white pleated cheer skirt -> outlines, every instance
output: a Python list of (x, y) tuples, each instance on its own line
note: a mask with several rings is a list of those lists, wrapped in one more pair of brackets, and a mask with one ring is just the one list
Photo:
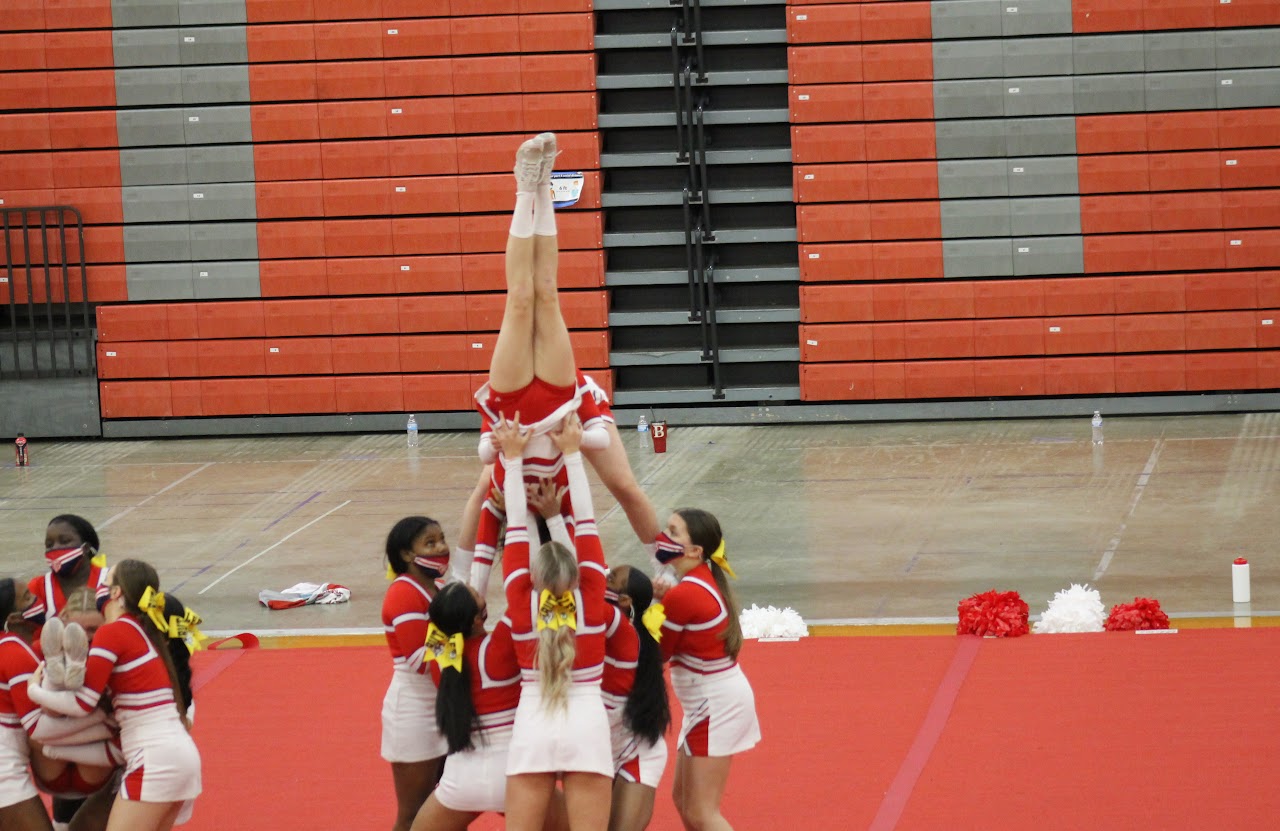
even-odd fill
[(29, 770), (29, 746), (25, 730), (18, 728), (0, 727), (0, 808), (5, 808), (25, 801), (38, 795)]
[(598, 682), (591, 684), (570, 684), (568, 691), (567, 708), (550, 712), (544, 708), (540, 687), (536, 682), (523, 685), (516, 716), (506, 774), (585, 772), (598, 774), (612, 778), (614, 773), (610, 739), (610, 730)]
[(386, 761), (396, 763), (421, 762), (445, 756), (448, 751), (447, 739), (440, 733), (436, 721), (436, 687), (428, 675), (402, 670), (395, 670), (384, 699), (381, 716), (382, 722), (381, 756)]
[(671, 670), (671, 682), (684, 713), (678, 745), (679, 751), (687, 755), (717, 757), (730, 756), (754, 747), (760, 740), (761, 734), (755, 707), (753, 690), (739, 666), (710, 675), (701, 674), (674, 665)]
[(462, 812), (505, 812), (506, 770), (513, 729), (507, 726), (473, 733), (473, 749), (448, 756), (442, 777), (434, 792), (440, 804), (451, 810)]
[(197, 747), (172, 706), (165, 705), (137, 713), (131, 713), (120, 719), (122, 751), (126, 760), (119, 791), (125, 800), (158, 803), (180, 802), (196, 798), (202, 792), (201, 760)]
[(661, 780), (668, 758), (668, 749), (665, 739), (652, 743), (632, 732), (626, 725), (622, 709), (608, 710), (615, 777), (656, 788)]

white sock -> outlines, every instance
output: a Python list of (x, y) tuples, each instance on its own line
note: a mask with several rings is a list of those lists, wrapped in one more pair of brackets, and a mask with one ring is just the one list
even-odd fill
[(516, 202), (509, 231), (510, 235), (519, 238), (529, 238), (535, 234), (535, 205), (534, 194), (529, 192), (516, 192)]
[(547, 187), (541, 187), (534, 193), (533, 212), (533, 233), (540, 236), (558, 236), (551, 189)]

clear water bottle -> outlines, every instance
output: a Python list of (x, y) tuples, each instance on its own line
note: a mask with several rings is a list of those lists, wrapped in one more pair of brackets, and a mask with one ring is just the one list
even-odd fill
[(411, 414), (408, 418), (407, 425), (407, 445), (412, 448), (418, 446), (418, 434), (419, 430), (415, 415)]
[(638, 439), (643, 450), (648, 442), (650, 426), (644, 414), (640, 415), (636, 428)]
[(1095, 411), (1091, 419), (1092, 435), (1092, 441), (1093, 445), (1101, 445), (1103, 442), (1103, 419), (1100, 411)]

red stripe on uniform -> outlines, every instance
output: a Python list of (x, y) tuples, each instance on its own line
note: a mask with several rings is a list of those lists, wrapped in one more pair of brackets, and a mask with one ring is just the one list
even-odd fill
[(688, 755), (698, 757), (707, 757), (709, 753), (709, 731), (710, 715), (694, 726), (687, 734), (685, 743)]
[(140, 801), (144, 775), (145, 765), (143, 765), (124, 776), (121, 783), (122, 794), (126, 800), (135, 801)]

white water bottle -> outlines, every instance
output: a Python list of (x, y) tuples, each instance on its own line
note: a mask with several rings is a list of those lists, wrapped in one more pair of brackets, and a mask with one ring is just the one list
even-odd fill
[(407, 445), (412, 448), (418, 446), (418, 426), (415, 415), (411, 414), (408, 418), (407, 425)]
[(1103, 442), (1103, 419), (1100, 411), (1095, 411), (1091, 419), (1092, 435), (1092, 441), (1093, 445), (1101, 445)]
[(643, 450), (648, 443), (650, 427), (646, 416), (642, 414), (639, 418), (636, 428), (640, 443)]

